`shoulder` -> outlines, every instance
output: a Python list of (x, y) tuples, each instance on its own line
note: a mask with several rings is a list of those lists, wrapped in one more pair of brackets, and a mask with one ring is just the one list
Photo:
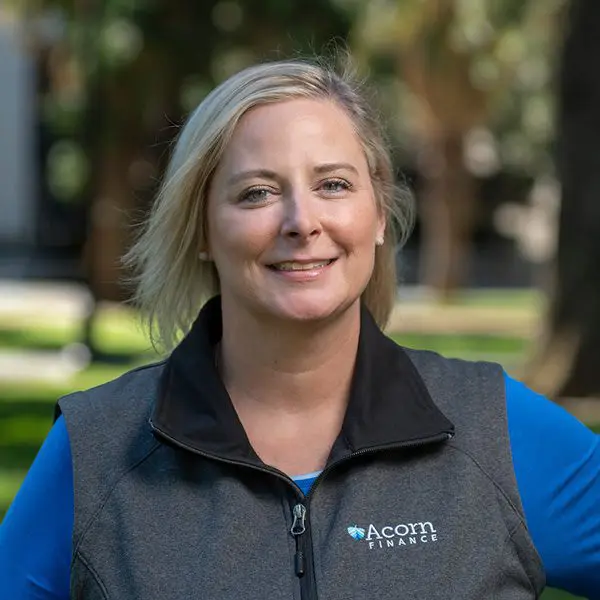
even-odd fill
[(447, 358), (433, 352), (406, 350), (418, 371), (434, 402), (455, 426), (455, 434), (448, 447), (463, 455), (495, 484), (519, 518), (521, 510), (511, 457), (506, 398), (506, 375), (502, 366), (496, 363)]
[(99, 386), (63, 397), (58, 402), (58, 413), (63, 415), (71, 448), (74, 490), (74, 518), (73, 540), (78, 543), (91, 520), (118, 484), (125, 476), (151, 456), (158, 446), (149, 424), (150, 415), (159, 391), (160, 381), (164, 368), (163, 362), (134, 369), (113, 380)]
[(486, 361), (472, 361), (446, 357), (432, 351), (403, 348), (426, 386), (434, 401), (450, 419), (460, 420), (475, 416), (474, 409), (480, 417), (485, 412), (493, 411), (499, 417), (505, 414), (505, 395), (506, 389), (504, 368), (499, 364)]
[[(98, 486), (102, 487), (105, 473), (128, 468), (150, 453), (157, 444), (151, 431), (149, 419), (159, 391), (161, 375), (164, 369), (163, 362), (133, 369), (116, 379), (96, 387), (65, 396), (58, 401), (58, 413), (63, 415), (71, 446), (76, 492), (82, 483), (84, 474), (96, 473)], [(90, 452), (90, 448), (96, 448), (99, 452)]]
[(420, 373), (430, 378), (434, 377), (438, 377), (458, 379), (466, 377), (496, 377), (504, 372), (502, 366), (497, 363), (486, 361), (478, 361), (466, 360), (458, 358), (447, 357), (434, 351), (413, 349), (406, 347), (402, 347)]
[(115, 379), (89, 389), (72, 393), (59, 399), (57, 405), (57, 416), (63, 413), (67, 422), (92, 418), (96, 421), (104, 417), (113, 417), (117, 415), (121, 418), (134, 417), (141, 412), (145, 412), (155, 399), (158, 392), (161, 377), (164, 370), (165, 360), (133, 369)]

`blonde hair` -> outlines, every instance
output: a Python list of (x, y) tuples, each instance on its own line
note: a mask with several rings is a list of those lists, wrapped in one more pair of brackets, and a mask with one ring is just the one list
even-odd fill
[(253, 107), (298, 98), (328, 99), (337, 103), (350, 117), (366, 154), (377, 204), (387, 217), (384, 245), (376, 247), (373, 273), (361, 298), (380, 327), (384, 328), (394, 305), (396, 294), (395, 250), (406, 240), (413, 223), (412, 197), (404, 187), (397, 185), (391, 160), (384, 136), (370, 101), (352, 70), (347, 67), (341, 72), (319, 63), (305, 60), (288, 60), (262, 64), (245, 69), (223, 82), (206, 97), (189, 117), (178, 138), (155, 203), (136, 241), (124, 258), (124, 264), (133, 270), (134, 301), (143, 311), (154, 347), (171, 349), (189, 329), (204, 302), (219, 293), (219, 278), (213, 263), (199, 260), (199, 253), (206, 245), (206, 207), (210, 180), (240, 118)]

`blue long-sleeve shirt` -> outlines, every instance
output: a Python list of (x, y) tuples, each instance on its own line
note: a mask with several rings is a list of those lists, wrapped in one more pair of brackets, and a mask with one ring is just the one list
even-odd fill
[[(591, 599), (600, 599), (600, 438), (562, 408), (530, 390), (520, 383), (506, 376), (506, 397), (510, 443), (518, 486), (531, 536), (542, 560), (548, 584)], [(68, 600), (74, 505), (72, 462), (68, 435), (64, 421), (60, 417), (49, 433), (0, 528), (0, 597), (15, 600)], [(316, 474), (297, 479), (297, 483), (307, 492)]]

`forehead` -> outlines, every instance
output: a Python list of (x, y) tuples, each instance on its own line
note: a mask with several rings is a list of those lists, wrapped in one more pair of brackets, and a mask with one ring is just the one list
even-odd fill
[(272, 163), (303, 160), (322, 161), (346, 161), (361, 162), (363, 158), (363, 149), (351, 119), (343, 109), (333, 101), (316, 99), (294, 99), (286, 101), (263, 105), (253, 108), (243, 115), (236, 127), (222, 158), (223, 167), (241, 163), (249, 166), (266, 161)]

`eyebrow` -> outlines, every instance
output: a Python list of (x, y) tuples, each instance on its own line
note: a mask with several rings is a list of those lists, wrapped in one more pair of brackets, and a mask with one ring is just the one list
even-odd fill
[(277, 174), (273, 171), (266, 169), (255, 169), (253, 170), (243, 171), (233, 175), (229, 179), (227, 184), (232, 185), (246, 179), (254, 178), (255, 177), (260, 178), (273, 179), (277, 179)]
[[(254, 170), (243, 171), (235, 174), (230, 177), (228, 181), (228, 185), (233, 185), (246, 179), (255, 178), (278, 179), (277, 173), (268, 169), (252, 169)], [(324, 163), (314, 167), (314, 172), (318, 174), (323, 174), (344, 169), (351, 171), (358, 175), (358, 169), (349, 163)]]
[(343, 169), (351, 171), (358, 175), (358, 171), (356, 167), (349, 163), (324, 163), (326, 164), (317, 165), (314, 169), (315, 173), (322, 174), (327, 173), (338, 170), (343, 170)]

